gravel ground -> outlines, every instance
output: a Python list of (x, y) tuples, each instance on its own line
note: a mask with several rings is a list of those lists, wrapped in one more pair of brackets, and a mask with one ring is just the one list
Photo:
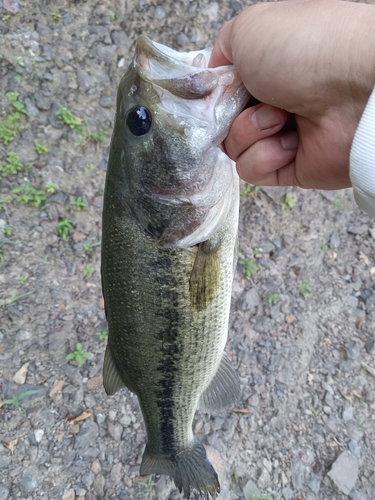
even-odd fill
[[(167, 477), (139, 478), (139, 466), (145, 443), (145, 432), (137, 399), (126, 390), (107, 398), (101, 385), (106, 326), (99, 274), (102, 196), (117, 85), (133, 53), (136, 37), (142, 33), (179, 50), (197, 49), (211, 44), (220, 26), (251, 2), (194, 0), (156, 2), (144, 0), (67, 2), (0, 0), (0, 145), (1, 184), (0, 201), (0, 401), (0, 500), (181, 499)], [(356, 208), (351, 191), (329, 192), (271, 188), (256, 190), (241, 186), (239, 263), (233, 289), (233, 304), (227, 350), (242, 380), (242, 396), (235, 409), (212, 416), (197, 412), (194, 432), (204, 443), (222, 482), (221, 500), (307, 500), (375, 500), (375, 291), (375, 221)], [(65, 357), (76, 350), (77, 341), (90, 356), (80, 364)], [(72, 113), (61, 116), (62, 106)]]

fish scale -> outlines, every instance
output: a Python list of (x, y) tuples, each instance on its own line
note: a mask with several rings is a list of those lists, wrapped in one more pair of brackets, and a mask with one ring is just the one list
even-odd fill
[[(220, 490), (217, 474), (208, 460), (203, 445), (193, 436), (192, 423), (197, 407), (210, 411), (231, 406), (239, 393), (238, 378), (224, 353), (227, 334), (238, 220), (239, 188), (234, 165), (218, 147), (236, 113), (244, 107), (248, 96), (239, 79), (228, 77), (234, 72), (233, 67), (215, 70), (194, 67), (171, 57), (171, 50), (142, 37), (137, 43), (134, 61), (120, 84), (116, 120), (110, 150), (103, 208), (102, 270), (103, 292), (109, 331), (103, 371), (105, 389), (109, 395), (125, 386), (137, 395), (145, 422), (147, 442), (140, 470), (141, 475), (156, 473), (169, 474), (187, 498), (192, 494), (207, 498)], [(228, 114), (223, 123), (216, 119), (212, 122), (194, 121), (194, 113), (201, 113), (203, 104), (219, 108), (224, 104), (228, 102)], [(146, 57), (153, 61), (152, 66), (157, 73), (159, 65), (171, 65), (171, 82), (156, 73), (154, 83), (151, 75), (140, 67)], [(190, 98), (191, 117), (184, 116), (184, 129), (180, 128), (181, 118), (178, 113), (186, 113), (186, 102)], [(164, 99), (176, 99), (165, 107), (159, 98), (161, 81), (165, 88)], [(231, 93), (223, 83), (218, 93), (221, 72), (225, 81), (234, 80)], [(179, 162), (178, 147), (182, 153), (190, 151), (189, 162)], [(189, 74), (187, 90), (179, 81)], [(173, 78), (173, 68), (177, 64), (180, 78)], [(216, 115), (210, 110), (207, 121)], [(186, 133), (185, 128), (190, 127), (195, 133)], [(205, 102), (199, 102), (200, 91)], [(210, 132), (202, 135), (201, 128)], [(223, 117), (223, 108), (217, 114)], [(176, 116), (169, 113), (172, 107)]]

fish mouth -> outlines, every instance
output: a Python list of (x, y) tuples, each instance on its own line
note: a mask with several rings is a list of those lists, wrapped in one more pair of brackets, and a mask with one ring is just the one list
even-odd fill
[(141, 35), (137, 40), (134, 59), (134, 64), (140, 72), (143, 78), (151, 83), (169, 91), (176, 96), (188, 99), (201, 99), (206, 97), (219, 87), (226, 93), (229, 89), (232, 93), (241, 86), (242, 82), (234, 66), (225, 66), (214, 68), (208, 68), (208, 63), (213, 48), (207, 48), (199, 51), (179, 52), (149, 39), (146, 35)]

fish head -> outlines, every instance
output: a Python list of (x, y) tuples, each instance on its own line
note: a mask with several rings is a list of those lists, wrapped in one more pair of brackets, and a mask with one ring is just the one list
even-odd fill
[(234, 66), (207, 68), (211, 49), (181, 53), (141, 36), (137, 41), (134, 58), (119, 86), (116, 119), (112, 142), (107, 178), (107, 186), (111, 181), (116, 193), (116, 198), (129, 206), (142, 227), (154, 237), (158, 244), (173, 247), (191, 246), (205, 240), (221, 224), (229, 205), (228, 190), (232, 190), (236, 175), (232, 162), (223, 152), (220, 145), (226, 136), (233, 120), (245, 106), (250, 97), (243, 84)]

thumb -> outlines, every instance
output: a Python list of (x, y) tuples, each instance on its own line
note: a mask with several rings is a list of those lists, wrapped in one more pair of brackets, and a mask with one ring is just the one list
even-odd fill
[(233, 64), (232, 45), (232, 34), (233, 20), (226, 23), (220, 30), (217, 38), (214, 45), (208, 67), (215, 67), (220, 66), (229, 65)]

